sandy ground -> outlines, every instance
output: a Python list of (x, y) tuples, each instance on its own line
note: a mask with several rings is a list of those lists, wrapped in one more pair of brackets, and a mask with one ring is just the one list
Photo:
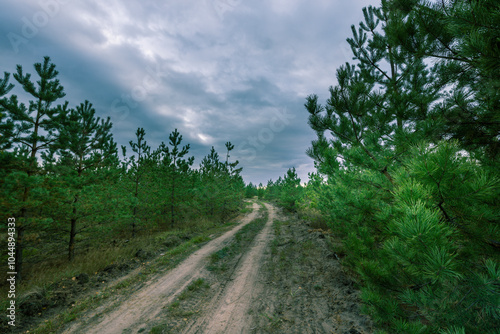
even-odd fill
[(259, 298), (263, 292), (258, 286), (257, 281), (264, 251), (272, 238), (272, 223), (275, 217), (275, 208), (265, 203), (268, 210), (268, 220), (265, 226), (259, 234), (255, 238), (251, 247), (241, 259), (229, 282), (221, 292), (215, 296), (207, 309), (204, 316), (200, 317), (197, 321), (186, 329), (183, 333), (189, 334), (198, 333), (249, 333), (252, 322), (252, 317), (248, 314), (248, 310), (253, 301)]
[(330, 232), (309, 227), (307, 223), (295, 218), (277, 213), (279, 223), (269, 251), (262, 260), (260, 271), (260, 278), (257, 283), (265, 293), (254, 299), (248, 311), (253, 315), (249, 333), (296, 334), (322, 333), (329, 334), (367, 334), (375, 332), (371, 319), (361, 312), (360, 292), (352, 280), (344, 271), (336, 255), (332, 250), (332, 244), (337, 242)]
[(89, 314), (81, 320), (74, 323), (62, 333), (85, 333), (92, 334), (137, 333), (149, 319), (153, 318), (195, 279), (203, 275), (205, 271), (206, 257), (217, 250), (223, 247), (224, 243), (231, 239), (237, 231), (254, 219), (257, 214), (258, 206), (255, 202), (252, 207), (253, 211), (245, 217), (239, 225), (217, 238), (211, 241), (190, 256), (178, 266), (164, 275), (151, 281), (138, 291), (131, 295), (115, 309), (96, 320)]

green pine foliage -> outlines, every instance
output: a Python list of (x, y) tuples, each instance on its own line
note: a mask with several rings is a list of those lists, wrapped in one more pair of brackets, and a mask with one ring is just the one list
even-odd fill
[[(28, 105), (19, 101), (16, 95), (0, 99), (0, 112), (6, 113), (5, 123), (2, 119), (2, 139), (5, 135), (3, 148), (15, 146), (13, 150), (4, 155), (12, 164), (8, 164), (5, 172), (6, 182), (10, 188), (3, 192), (6, 197), (4, 215), (17, 216), (16, 257), (17, 278), (20, 282), (24, 258), (23, 254), (25, 248), (29, 248), (30, 244), (24, 240), (28, 233), (36, 233), (37, 225), (46, 223), (46, 218), (38, 214), (41, 210), (44, 203), (46, 189), (43, 185), (42, 172), (37, 162), (37, 156), (50, 148), (57, 140), (59, 112), (61, 108), (53, 105), (57, 100), (65, 96), (63, 89), (57, 78), (58, 72), (49, 57), (45, 57), (43, 63), (35, 63), (34, 67), (39, 79), (35, 83), (31, 79), (31, 74), (25, 74), (22, 67), (18, 64), (16, 72), (13, 76), (28, 96), (33, 99), (28, 100)], [(3, 96), (12, 89), (13, 85), (6, 85), (9, 75), (5, 74), (1, 87)]]
[[(356, 63), (342, 65), (337, 72), (337, 84), (330, 88), (330, 97), (323, 107), (315, 94), (307, 97), (305, 106), (310, 115), (309, 124), (318, 136), (307, 153), (314, 159), (319, 175), (312, 174), (299, 204), (300, 210), (317, 210), (343, 244), (337, 251), (345, 255), (343, 263), (359, 281), (366, 310), (383, 329), (397, 333), (496, 333), (500, 328), (500, 265), (500, 245), (499, 214), (500, 176), (498, 172), (498, 88), (498, 58), (498, 5), (492, 1), (456, 1), (429, 3), (422, 1), (383, 1), (379, 7), (363, 8), (364, 22), (352, 27), (353, 37), (348, 38)], [(270, 193), (283, 181), (270, 182)]]
[(279, 199), (279, 203), (287, 210), (293, 212), (297, 210), (297, 202), (300, 200), (302, 192), (302, 187), (300, 183), (300, 179), (298, 176), (294, 167), (288, 169), (283, 179), (283, 183), (280, 185), (282, 189), (281, 188)]
[(245, 198), (252, 198), (256, 196), (260, 199), (263, 199), (266, 193), (266, 187), (261, 183), (258, 184), (260, 185), (254, 185), (251, 181), (249, 184), (245, 186)]
[(239, 163), (238, 161), (231, 163), (229, 162), (230, 152), (234, 147), (229, 141), (226, 145), (226, 162), (220, 162), (218, 154), (213, 147), (208, 155), (204, 157), (200, 165), (199, 172), (200, 184), (203, 184), (203, 189), (200, 189), (198, 195), (202, 201), (202, 209), (205, 215), (216, 217), (223, 222), (226, 219), (235, 211), (243, 197), (243, 193), (244, 183), (240, 173), (242, 169), (237, 167)]
[(185, 200), (186, 196), (185, 189), (182, 185), (186, 180), (188, 172), (194, 161), (194, 157), (184, 158), (188, 153), (190, 148), (190, 144), (184, 145), (181, 149), (182, 135), (175, 129), (169, 136), (169, 147), (162, 142), (156, 152), (159, 160), (159, 171), (162, 176), (159, 180), (162, 180), (161, 189), (166, 192), (162, 197), (164, 203), (161, 209), (162, 215), (170, 215), (170, 227), (173, 228), (175, 226), (181, 203)]
[(144, 205), (145, 192), (148, 190), (144, 188), (145, 174), (149, 171), (151, 171), (152, 162), (150, 148), (147, 144), (145, 137), (146, 131), (142, 128), (138, 128), (136, 132), (137, 142), (129, 141), (132, 150), (135, 154), (128, 158), (126, 152), (126, 147), (122, 145), (122, 151), (124, 158), (123, 166), (124, 170), (123, 172), (126, 176), (126, 180), (125, 184), (132, 203), (132, 214), (130, 226), (131, 226), (132, 237), (136, 236), (137, 229), (143, 226), (143, 222), (139, 215), (141, 211), (146, 211)]
[(422, 55), (438, 63), (439, 85), (448, 87), (443, 93), (443, 102), (441, 107), (436, 109), (436, 115), (441, 118), (441, 125), (435, 133), (442, 138), (452, 137), (460, 141), (463, 147), (486, 154), (488, 160), (498, 163), (500, 148), (498, 134), (500, 130), (500, 85), (498, 79), (500, 75), (499, 57), (500, 49), (499, 43), (500, 33), (500, 4), (495, 0), (474, 1), (458, 0), (429, 3), (421, 1), (394, 1), (394, 6), (402, 8), (408, 19), (401, 21), (391, 29), (391, 35), (409, 52)]
[(9, 93), (14, 87), (13, 83), (9, 83), (10, 73), (4, 72), (4, 78), (0, 80), (0, 151), (3, 155), (5, 149), (9, 149), (12, 145), (10, 138), (11, 138), (13, 134), (14, 124), (12, 120), (8, 115), (6, 106), (8, 102), (3, 96)]
[[(88, 223), (92, 221), (95, 215), (99, 210), (83, 201), (82, 193), (89, 191), (94, 195), (96, 188), (105, 184), (109, 177), (105, 167), (112, 167), (117, 160), (117, 151), (110, 132), (112, 125), (109, 118), (105, 121), (95, 116), (95, 110), (88, 100), (73, 109), (67, 111), (67, 103), (61, 109), (59, 123), (61, 127), (59, 131), (58, 140), (49, 156), (43, 156), (45, 161), (47, 170), (50, 168), (48, 164), (53, 161), (52, 167), (61, 179), (60, 187), (70, 194), (71, 198), (69, 202), (70, 212), (65, 212), (69, 224), (68, 261), (74, 261), (76, 238), (80, 230), (78, 224), (85, 216)], [(86, 196), (91, 198), (94, 196)]]
[(288, 169), (284, 177), (279, 177), (274, 183), (271, 179), (268, 183), (263, 196), (267, 199), (272, 200), (289, 212), (297, 212), (298, 204), (303, 195), (303, 188), (299, 181), (301, 181), (296, 172), (295, 168), (293, 167)]
[(251, 181), (250, 183), (245, 186), (245, 198), (252, 198), (256, 196), (258, 196), (258, 190), (257, 186), (253, 185)]

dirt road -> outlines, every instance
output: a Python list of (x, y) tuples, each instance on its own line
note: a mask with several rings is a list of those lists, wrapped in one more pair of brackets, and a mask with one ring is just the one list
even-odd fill
[[(62, 333), (98, 333), (115, 334), (141, 333), (228, 334), (253, 333), (320, 333), (365, 334), (373, 332), (370, 320), (360, 312), (359, 293), (344, 273), (329, 245), (329, 234), (311, 229), (303, 222), (285, 215), (271, 205), (267, 204), (267, 220), (258, 218), (258, 205), (254, 203), (251, 211), (236, 227), (206, 244), (169, 272), (152, 280), (129, 296), (119, 296), (73, 323)], [(220, 272), (210, 268), (210, 262), (217, 253), (225, 254), (232, 253), (222, 260), (225, 269)], [(232, 252), (226, 250), (239, 243), (238, 251)]]
[(96, 321), (91, 315), (87, 315), (86, 319), (93, 318), (89, 324), (82, 321), (76, 322), (62, 333), (85, 333), (94, 334), (136, 333), (142, 329), (144, 324), (150, 319), (154, 318), (160, 311), (188, 286), (190, 282), (203, 275), (207, 275), (205, 268), (207, 256), (219, 249), (239, 231), (244, 226), (253, 220), (257, 214), (258, 205), (255, 202), (252, 207), (253, 211), (245, 217), (239, 225), (216, 239), (211, 241), (194, 253), (178, 266), (163, 276), (152, 281), (134, 294), (127, 297), (127, 300), (123, 302), (114, 310), (106, 314), (103, 318)]
[(193, 324), (186, 329), (183, 333), (189, 334), (198, 333), (248, 333), (251, 327), (252, 320), (248, 310), (253, 301), (261, 296), (263, 292), (257, 281), (259, 270), (265, 250), (273, 236), (271, 229), (275, 216), (275, 208), (268, 204), (265, 204), (268, 210), (268, 220), (265, 226), (259, 234), (255, 238), (252, 246), (242, 258), (232, 276), (228, 285), (215, 296), (207, 309), (208, 311)]

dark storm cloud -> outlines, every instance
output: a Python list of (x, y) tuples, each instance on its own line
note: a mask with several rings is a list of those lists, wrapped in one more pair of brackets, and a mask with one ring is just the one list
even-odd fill
[(369, 1), (291, 0), (253, 1), (232, 0), (180, 1), (150, 1), (6, 0), (0, 6), (0, 71), (14, 72), (16, 64), (22, 64), (26, 71), (33, 72), (32, 65), (48, 54), (56, 65), (70, 105), (74, 106), (88, 99), (93, 103), (99, 117), (112, 117), (115, 140), (122, 145), (128, 145), (138, 126), (146, 129), (148, 143), (155, 149), (161, 141), (168, 142), (168, 134), (176, 127), (183, 135), (185, 143), (190, 143), (197, 166), (213, 145), (224, 156), (224, 143), (229, 140), (237, 147), (230, 158), (239, 160), (244, 168), (243, 174), (247, 182), (264, 183), (285, 173), (287, 168), (296, 166), (302, 181), (307, 181), (307, 172), (313, 171), (313, 163), (304, 153), (314, 136), (307, 124), (307, 114), (303, 106), (307, 94), (317, 93), (323, 101), (327, 98), (328, 87), (335, 83), (335, 69), (351, 57), (345, 40), (350, 34), (350, 25), (358, 23), (362, 17), (361, 9)]

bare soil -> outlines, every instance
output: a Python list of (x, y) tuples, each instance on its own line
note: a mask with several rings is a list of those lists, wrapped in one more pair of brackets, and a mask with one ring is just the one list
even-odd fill
[(244, 333), (274, 333), (279, 334), (299, 333), (303, 334), (314, 333), (362, 334), (373, 333), (372, 320), (361, 312), (361, 301), (354, 283), (343, 271), (338, 257), (332, 250), (332, 245), (335, 241), (331, 233), (320, 229), (313, 229), (306, 223), (295, 218), (281, 214), (278, 221), (274, 223), (274, 238), (261, 266), (257, 289), (264, 292), (259, 297), (254, 299), (248, 311), (253, 315), (252, 323)]
[(229, 278), (228, 282), (212, 300), (206, 309), (203, 316), (200, 317), (183, 332), (187, 334), (202, 333), (247, 333), (253, 322), (253, 317), (248, 311), (254, 301), (262, 298), (264, 292), (262, 288), (258, 283), (259, 271), (264, 254), (264, 250), (267, 249), (272, 238), (272, 224), (275, 218), (275, 208), (268, 204), (265, 204), (268, 210), (268, 220), (262, 230), (255, 238), (251, 247), (240, 260), (234, 272)]
[(189, 334), (196, 333), (325, 333), (358, 334), (373, 333), (372, 324), (369, 318), (360, 312), (359, 293), (352, 282), (344, 273), (329, 244), (331, 237), (330, 233), (320, 230), (313, 230), (303, 222), (284, 215), (272, 205), (265, 204), (268, 211), (268, 219), (262, 229), (254, 231), (247, 245), (240, 254), (231, 258), (225, 265), (227, 270), (222, 273), (208, 270), (211, 255), (229, 245), (239, 237), (238, 231), (257, 217), (258, 205), (254, 203), (253, 210), (236, 227), (206, 244), (173, 269), (152, 279), (132, 294), (118, 296), (95, 310), (90, 311), (64, 329), (61, 333), (185, 333)]

